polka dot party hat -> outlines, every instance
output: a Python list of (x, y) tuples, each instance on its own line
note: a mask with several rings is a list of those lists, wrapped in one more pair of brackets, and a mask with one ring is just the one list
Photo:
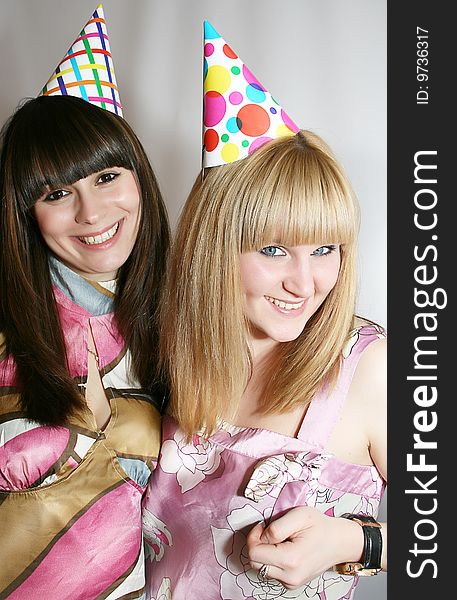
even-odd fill
[(87, 23), (56, 68), (53, 74), (42, 90), (40, 95), (69, 95), (79, 97), (93, 104), (122, 116), (122, 108), (116, 82), (113, 63), (102, 5), (99, 5)]
[(203, 167), (217, 166), (233, 162), (244, 158), (269, 141), (282, 136), (294, 134), (300, 129), (290, 118), (209, 22), (204, 21), (204, 95), (203, 118)]

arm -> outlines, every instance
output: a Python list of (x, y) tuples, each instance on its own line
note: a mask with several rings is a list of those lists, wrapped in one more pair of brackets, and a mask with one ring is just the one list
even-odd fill
[[(300, 507), (292, 509), (286, 514), (272, 523), (266, 528), (260, 523), (252, 529), (247, 538), (248, 553), (253, 567), (258, 569), (263, 565), (269, 565), (268, 576), (279, 580), (288, 588), (298, 587), (318, 576), (338, 563), (359, 561), (363, 553), (363, 532), (360, 525), (347, 519), (330, 517), (311, 507)], [(366, 434), (366, 441), (371, 459), (383, 478), (386, 479), (386, 404), (386, 341), (375, 342), (366, 350), (357, 368), (358, 386), (362, 390), (370, 389), (370, 394), (361, 394), (360, 403), (360, 414), (365, 415), (360, 424)], [(387, 523), (382, 523), (383, 550), (382, 555), (382, 568), (387, 571)]]

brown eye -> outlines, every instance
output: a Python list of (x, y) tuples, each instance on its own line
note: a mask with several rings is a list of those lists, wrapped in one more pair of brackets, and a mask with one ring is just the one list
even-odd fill
[(70, 192), (63, 190), (54, 190), (45, 196), (44, 200), (47, 201), (51, 202), (60, 200), (68, 195)]
[(109, 172), (105, 173), (104, 173), (98, 178), (97, 183), (98, 184), (96, 185), (101, 184), (109, 183), (115, 180), (119, 175), (119, 173)]

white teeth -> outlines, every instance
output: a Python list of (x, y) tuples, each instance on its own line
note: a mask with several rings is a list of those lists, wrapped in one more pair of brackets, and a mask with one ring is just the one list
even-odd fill
[(111, 229), (97, 236), (93, 237), (92, 236), (86, 237), (79, 237), (78, 239), (84, 243), (90, 245), (100, 244), (112, 238), (116, 233), (120, 223), (116, 223)]
[(302, 307), (305, 301), (303, 299), (301, 302), (292, 304), (293, 303), (288, 303), (284, 302), (272, 297), (266, 296), (266, 299), (270, 301), (273, 304), (277, 305), (279, 308), (287, 310), (296, 310)]

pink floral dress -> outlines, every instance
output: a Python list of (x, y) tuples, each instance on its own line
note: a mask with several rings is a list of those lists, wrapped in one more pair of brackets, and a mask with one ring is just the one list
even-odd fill
[(163, 424), (163, 443), (158, 467), (152, 474), (143, 509), (143, 526), (146, 542), (147, 599), (162, 600), (270, 600), (281, 598), (326, 600), (351, 599), (358, 579), (328, 571), (299, 589), (288, 590), (275, 580), (261, 581), (257, 571), (250, 568), (246, 548), (246, 535), (256, 523), (276, 518), (292, 507), (302, 505), (314, 506), (327, 515), (338, 516), (345, 512), (362, 513), (376, 517), (385, 483), (374, 466), (351, 464), (325, 452), (326, 444), (340, 413), (359, 358), (369, 344), (384, 336), (384, 332), (375, 325), (366, 325), (353, 330), (343, 354), (344, 360), (337, 385), (331, 394), (320, 393), (311, 404), (297, 437), (293, 438), (268, 430), (236, 427), (226, 424), (207, 441), (196, 435), (191, 443), (186, 443), (183, 435), (171, 418), (165, 418)]

